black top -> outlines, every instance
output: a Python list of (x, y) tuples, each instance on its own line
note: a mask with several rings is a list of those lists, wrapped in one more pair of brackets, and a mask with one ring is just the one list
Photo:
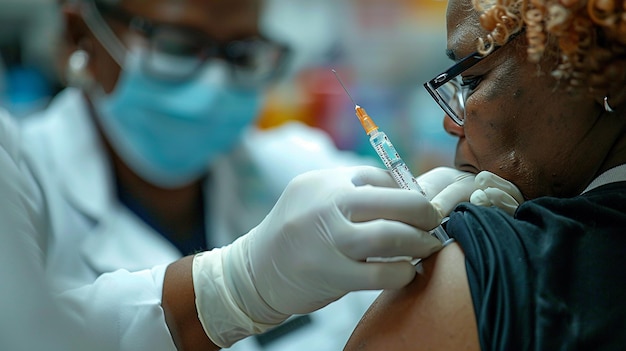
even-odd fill
[(450, 217), (447, 227), (448, 234), (460, 243), (466, 255), (467, 274), (475, 311), (482, 350), (626, 350), (626, 181), (602, 186), (582, 195), (567, 199), (545, 197), (523, 203), (512, 217), (499, 209), (479, 207), (468, 204), (461, 204)]

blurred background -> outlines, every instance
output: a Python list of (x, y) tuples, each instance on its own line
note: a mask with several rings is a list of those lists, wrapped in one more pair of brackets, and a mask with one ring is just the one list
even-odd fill
[[(331, 71), (335, 69), (357, 103), (365, 109), (382, 130), (386, 132), (415, 175), (438, 165), (452, 165), (455, 139), (445, 133), (442, 127), (443, 113), (421, 85), (452, 64), (445, 57), (445, 0), (267, 0), (267, 10), (261, 26), (268, 35), (289, 44), (294, 52), (287, 77), (271, 87), (265, 108), (258, 122), (261, 128), (270, 128), (294, 119), (326, 130), (339, 148), (375, 157), (369, 142), (354, 113), (354, 106)], [(0, 0), (0, 105), (19, 118), (46, 107), (48, 102), (62, 87), (54, 57), (61, 25), (56, 0)]]

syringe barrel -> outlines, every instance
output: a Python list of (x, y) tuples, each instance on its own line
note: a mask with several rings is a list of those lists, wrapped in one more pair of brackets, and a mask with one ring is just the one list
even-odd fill
[(400, 187), (404, 189), (412, 190), (416, 190), (425, 195), (425, 194), (413, 176), (405, 162), (401, 158), (391, 142), (384, 132), (377, 130), (370, 135), (370, 143), (381, 159), (383, 163), (390, 172)]
[(439, 226), (430, 231), (430, 234), (434, 236), (441, 241), (441, 242), (444, 246), (448, 244), (454, 240), (449, 237), (446, 231), (445, 231), (441, 225), (439, 225)]
[[(422, 188), (421, 188), (405, 163), (401, 158), (393, 145), (385, 133), (376, 129), (370, 135), (370, 142), (376, 152), (383, 162), (386, 167), (391, 173), (394, 179), (402, 189), (413, 190), (419, 191), (422, 195), (426, 195)], [(429, 232), (438, 239), (445, 245), (452, 241), (441, 225)]]

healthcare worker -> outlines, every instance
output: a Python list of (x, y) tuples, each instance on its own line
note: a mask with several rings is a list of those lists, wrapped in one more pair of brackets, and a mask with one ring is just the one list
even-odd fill
[[(408, 284), (416, 271), (407, 261), (367, 262), (365, 257), (392, 257), (398, 255), (425, 257), (442, 246), (426, 232), (417, 228), (431, 228), (441, 220), (441, 213), (456, 201), (454, 195), (471, 188), (472, 176), (451, 184), (433, 200), (434, 206), (420, 193), (386, 187), (396, 185), (388, 172), (368, 166), (312, 172), (299, 176), (290, 183), (274, 208), (262, 223), (230, 245), (146, 270), (132, 273), (122, 270), (104, 274), (91, 284), (56, 294), (50, 292), (44, 273), (48, 237), (50, 220), (58, 190), (31, 167), (24, 155), (11, 119), (0, 111), (0, 199), (0, 294), (0, 350), (175, 350), (213, 350), (272, 327), (292, 314), (313, 311), (353, 290), (395, 288)], [(430, 179), (437, 180), (448, 171)]]
[[(258, 23), (260, 3), (250, 0), (210, 1), (137, 0), (103, 1), (86, 0), (65, 3), (68, 79), (72, 86), (59, 94), (44, 114), (25, 119), (22, 126), (28, 159), (42, 179), (41, 187), (58, 189), (47, 191), (51, 231), (46, 249), (46, 268), (56, 291), (65, 291), (64, 296), (90, 302), (95, 315), (109, 311), (110, 320), (119, 319), (120, 330), (110, 332), (110, 340), (119, 340), (121, 349), (135, 349), (139, 339), (144, 349), (154, 349), (170, 340), (166, 323), (157, 317), (160, 312), (163, 267), (189, 254), (228, 244), (263, 221), (289, 180), (306, 170), (367, 163), (349, 154), (336, 151), (327, 135), (296, 123), (270, 131), (255, 131), (251, 126), (262, 105), (262, 90), (279, 69), (288, 49), (262, 36)], [(311, 315), (304, 314), (314, 309), (286, 311), (296, 315), (263, 337), (248, 339), (233, 347), (249, 350), (341, 349), (354, 326), (377, 292), (352, 294)], [(309, 189), (301, 194), (291, 192), (292, 209), (305, 208), (316, 193)], [(111, 276), (102, 274), (115, 271), (115, 289), (86, 289), (85, 284), (109, 284)], [(290, 249), (296, 253), (309, 252), (328, 264), (334, 262), (308, 246)], [(280, 257), (288, 248), (278, 246), (274, 251), (266, 248), (258, 251)], [(313, 189), (322, 189), (330, 176), (325, 176), (322, 184), (306, 183)], [(271, 316), (272, 326), (288, 314), (281, 312), (280, 317)], [(103, 331), (112, 324), (103, 317)], [(279, 286), (278, 278), (263, 281)], [(313, 298), (301, 289), (302, 297)], [(326, 289), (322, 280), (316, 288)], [(279, 222), (288, 220), (286, 211)], [(277, 222), (277, 209), (271, 221)], [(144, 273), (128, 274), (121, 270)], [(229, 341), (218, 346), (231, 346)]]
[[(264, 90), (288, 59), (288, 48), (265, 37), (259, 32), (260, 3), (251, 0), (217, 1), (97, 1), (64, 2), (66, 61), (69, 87), (60, 93), (43, 113), (23, 120), (23, 135), (29, 156), (50, 182), (62, 190), (51, 206), (54, 238), (49, 243), (47, 268), (56, 279), (53, 283), (58, 290), (76, 288), (94, 282), (101, 274), (119, 269), (134, 271), (172, 262), (185, 255), (228, 244), (261, 222), (290, 179), (306, 170), (372, 163), (349, 153), (337, 151), (329, 137), (320, 131), (295, 123), (265, 132), (251, 127), (262, 106)], [(257, 339), (245, 340), (241, 349), (338, 349), (345, 343), (353, 327), (377, 293), (364, 291), (313, 315), (295, 317), (284, 329)]]

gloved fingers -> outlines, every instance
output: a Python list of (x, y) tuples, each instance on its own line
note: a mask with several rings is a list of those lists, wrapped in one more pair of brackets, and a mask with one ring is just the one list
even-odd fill
[(472, 173), (462, 171), (448, 167), (437, 167), (417, 177), (416, 179), (428, 199), (431, 200), (438, 194), (448, 186), (453, 183), (468, 178), (476, 176)]
[(384, 219), (402, 222), (412, 225), (420, 229), (427, 230), (434, 228), (441, 223), (442, 217), (437, 210), (423, 195), (416, 191), (389, 188), (375, 187), (359, 187), (353, 191), (347, 192), (337, 199), (337, 206), (341, 210), (345, 217), (354, 222), (364, 222), (376, 219)]
[(341, 191), (348, 191), (358, 188), (370, 186), (389, 188), (398, 188), (390, 173), (386, 170), (371, 166), (355, 166), (353, 167), (341, 167), (334, 169), (325, 169), (309, 171), (301, 174), (293, 178), (289, 183), (281, 195), (281, 199), (287, 199), (291, 202), (297, 202), (302, 200), (316, 202), (316, 200), (311, 200), (312, 197), (319, 196), (324, 196)]
[(513, 197), (515, 201), (519, 204), (524, 203), (524, 198), (520, 191), (514, 184), (495, 174), (488, 171), (483, 171), (476, 175), (475, 180), (477, 187), (484, 190), (488, 188), (494, 188), (499, 189)]
[(511, 215), (513, 215), (519, 205), (517, 199), (510, 194), (499, 189), (493, 188), (488, 188), (484, 190), (487, 197), (491, 199), (492, 204), (504, 210)]
[(394, 188), (398, 188), (398, 186), (388, 170), (372, 166), (358, 166), (354, 167), (346, 168), (347, 172), (352, 172), (352, 182), (356, 187), (370, 185), (379, 187)]
[(364, 261), (370, 257), (383, 257), (388, 258), (392, 257), (405, 256), (413, 258), (424, 258), (441, 249), (442, 245), (440, 241), (427, 232), (415, 228), (403, 223), (384, 220), (377, 220), (368, 222), (355, 224), (348, 230), (344, 233), (338, 233), (334, 236), (337, 247), (342, 253), (353, 260)]
[(470, 202), (476, 206), (489, 207), (493, 205), (491, 201), (483, 189), (478, 189), (472, 193), (470, 197)]
[(435, 196), (431, 202), (435, 208), (439, 211), (442, 217), (448, 216), (459, 203), (469, 201), (471, 195), (476, 189), (474, 178), (473, 176), (466, 176), (448, 186)]
[(488, 188), (484, 190), (479, 189), (472, 193), (470, 200), (471, 203), (478, 206), (495, 206), (503, 210), (509, 214), (513, 215), (519, 205), (516, 199), (508, 193), (496, 188)]

